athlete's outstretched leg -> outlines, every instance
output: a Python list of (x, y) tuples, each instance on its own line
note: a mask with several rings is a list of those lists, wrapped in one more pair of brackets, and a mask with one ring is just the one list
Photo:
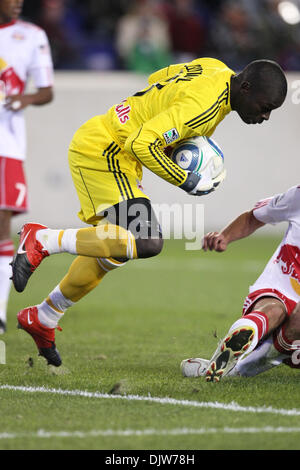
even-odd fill
[(232, 371), (233, 375), (240, 375), (246, 377), (255, 376), (283, 363), (293, 368), (300, 368), (300, 302), (293, 310), (291, 304), (289, 307), (289, 315), (283, 323), (265, 340), (260, 344), (247, 356), (237, 363), (236, 367)]
[(46, 256), (59, 253), (67, 253), (83, 256), (122, 259), (133, 259), (154, 256), (160, 253), (163, 243), (159, 226), (149, 200), (145, 198), (141, 198), (123, 202), (105, 211), (105, 215), (97, 227), (77, 229), (55, 230), (50, 229), (43, 225), (30, 223), (23, 226), (20, 236), (20, 244), (12, 264), (13, 275), (12, 279), (16, 290), (21, 293), (25, 288), (29, 278)]
[(34, 224), (28, 223), (22, 228), (19, 248), (12, 264), (13, 272), (13, 282), (15, 287), (18, 292), (22, 292), (25, 288), (29, 278), (45, 257), (53, 254), (62, 253), (94, 257), (102, 257), (107, 258), (112, 256), (120, 258), (129, 259), (137, 258), (136, 243), (133, 235), (127, 230), (121, 227), (107, 223), (97, 227), (78, 229), (56, 230), (52, 230), (38, 224)]
[[(274, 297), (265, 297), (258, 300), (252, 304), (240, 319), (233, 323), (224, 339), (220, 343), (214, 354), (210, 360), (202, 358), (192, 358), (186, 359), (181, 362), (181, 369), (183, 376), (190, 377), (206, 376), (207, 381), (218, 381), (225, 375), (245, 375), (240, 372), (239, 366), (252, 357), (255, 362), (256, 347), (261, 340), (266, 337), (280, 325), (283, 323), (287, 315), (285, 306), (281, 301)], [(245, 353), (249, 354), (246, 359), (242, 359)], [(251, 367), (251, 376), (253, 371)], [(265, 354), (265, 346), (263, 350)]]
[[(139, 215), (134, 220), (130, 216), (124, 227), (115, 224), (121, 223), (120, 217), (111, 224), (111, 214), (108, 214), (106, 221), (96, 228), (60, 231), (50, 230), (40, 226), (36, 227), (34, 236), (35, 240), (39, 237), (38, 243), (47, 250), (47, 254), (58, 253), (58, 246), (64, 246), (63, 251), (85, 253), (85, 256), (79, 256), (72, 264), (66, 276), (41, 304), (23, 309), (18, 315), (18, 320), (20, 327), (27, 331), (33, 338), (39, 350), (40, 354), (46, 358), (49, 364), (57, 366), (61, 365), (61, 359), (55, 345), (55, 329), (67, 308), (71, 306), (97, 286), (107, 272), (121, 266), (129, 259), (153, 256), (159, 253), (162, 247), (162, 238), (158, 224), (148, 201), (146, 205), (147, 209), (146, 216), (142, 216), (143, 210), (139, 206)], [(114, 236), (106, 243), (104, 237), (98, 235), (103, 233), (103, 228), (110, 230), (115, 230)], [(118, 259), (111, 256), (98, 256), (104, 253), (108, 255), (116, 252)], [(156, 230), (150, 230), (151, 220), (155, 222)], [(39, 253), (43, 253), (43, 249), (39, 249)], [(136, 228), (130, 222), (135, 222)], [(124, 234), (124, 239), (118, 236)], [(35, 255), (38, 250), (35, 247)], [(27, 256), (27, 245), (25, 251)]]
[(227, 334), (218, 347), (211, 359), (207, 368), (206, 375), (206, 380), (211, 381), (218, 382), (221, 378), (229, 373), (240, 359), (246, 354), (251, 353), (260, 341), (267, 337), (271, 333), (285, 320), (287, 314), (285, 306), (280, 300), (274, 297), (264, 297), (255, 302), (250, 311), (231, 326)]

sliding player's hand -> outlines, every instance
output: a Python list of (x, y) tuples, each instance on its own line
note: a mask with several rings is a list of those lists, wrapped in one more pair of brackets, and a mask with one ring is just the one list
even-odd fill
[(204, 251), (213, 251), (222, 252), (226, 250), (227, 248), (228, 243), (225, 237), (222, 233), (216, 232), (210, 232), (204, 236), (202, 243), (202, 247)]

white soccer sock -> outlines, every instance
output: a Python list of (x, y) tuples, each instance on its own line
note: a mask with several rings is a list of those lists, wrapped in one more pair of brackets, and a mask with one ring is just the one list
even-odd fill
[(7, 305), (11, 286), (11, 282), (10, 278), (12, 275), (12, 270), (10, 264), (13, 258), (14, 246), (12, 240), (9, 239), (0, 241), (0, 319), (6, 324), (7, 310)]
[(41, 324), (49, 328), (55, 328), (58, 324), (59, 320), (63, 317), (63, 312), (60, 313), (55, 310), (44, 300), (41, 304), (37, 306), (38, 310), (38, 318)]
[(7, 310), (7, 305), (11, 286), (11, 282), (10, 277), (12, 276), (12, 272), (10, 264), (12, 260), (12, 256), (0, 256), (0, 319), (6, 324)]
[(41, 243), (43, 247), (50, 255), (58, 253), (67, 252), (71, 254), (77, 254), (76, 247), (76, 236), (79, 229), (54, 230), (52, 229), (41, 229), (36, 232), (36, 239)]
[(259, 339), (258, 334), (258, 328), (255, 322), (246, 317), (243, 317), (238, 320), (231, 326), (228, 334), (232, 332), (234, 330), (238, 328), (246, 327), (250, 327), (253, 328), (254, 332), (254, 337), (249, 348), (247, 350), (240, 358), (244, 357), (244, 354), (249, 354), (255, 348), (257, 344)]
[(51, 302), (55, 308), (52, 308), (45, 299), (41, 304), (37, 306), (38, 310), (38, 318), (41, 324), (50, 328), (55, 328), (62, 317), (65, 311), (75, 303), (69, 300), (70, 299), (65, 298), (60, 289), (58, 285), (49, 295)]

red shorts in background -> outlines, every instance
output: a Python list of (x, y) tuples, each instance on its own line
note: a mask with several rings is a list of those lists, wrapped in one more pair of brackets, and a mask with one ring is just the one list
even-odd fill
[(0, 210), (8, 210), (12, 211), (14, 215), (28, 211), (27, 187), (24, 172), (23, 161), (6, 157), (0, 156)]

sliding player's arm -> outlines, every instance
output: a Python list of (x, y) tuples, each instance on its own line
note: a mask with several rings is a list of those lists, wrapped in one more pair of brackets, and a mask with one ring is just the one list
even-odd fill
[(208, 250), (213, 251), (222, 252), (226, 250), (229, 243), (247, 237), (265, 224), (257, 219), (254, 215), (252, 210), (247, 212), (243, 213), (234, 220), (227, 226), (219, 232), (211, 232), (205, 235), (203, 242), (203, 250), (206, 251)]
[(203, 250), (225, 251), (229, 243), (246, 237), (250, 235), (259, 228), (266, 224), (274, 225), (281, 222), (288, 222), (292, 220), (295, 215), (299, 214), (300, 200), (300, 187), (295, 186), (282, 193), (262, 200), (257, 203), (253, 210), (246, 212), (242, 214), (220, 232), (211, 232), (206, 235), (203, 240)]

